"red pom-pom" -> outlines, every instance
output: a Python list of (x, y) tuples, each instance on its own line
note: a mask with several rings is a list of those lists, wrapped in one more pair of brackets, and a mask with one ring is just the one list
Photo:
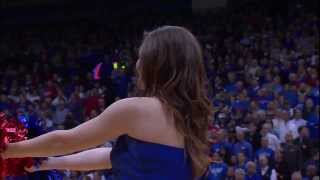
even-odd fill
[[(5, 113), (0, 112), (0, 152), (4, 152), (6, 148), (6, 144), (11, 143), (22, 141), (27, 139), (27, 135), (28, 131), (23, 125), (23, 124), (13, 118), (8, 118)], [(25, 170), (24, 172), (24, 167), (28, 167), (32, 165), (33, 163), (33, 159), (31, 158), (13, 158), (11, 159), (0, 159), (0, 179), (1, 177), (10, 176), (18, 176), (26, 174)]]

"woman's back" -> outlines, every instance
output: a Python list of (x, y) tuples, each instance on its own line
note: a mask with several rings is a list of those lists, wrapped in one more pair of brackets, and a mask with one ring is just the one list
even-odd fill
[(126, 100), (136, 104), (136, 116), (132, 117), (134, 124), (130, 126), (130, 131), (128, 134), (120, 136), (112, 150), (110, 159), (112, 165), (113, 179), (119, 179), (123, 180), (128, 179), (151, 179), (155, 180), (160, 179), (172, 180), (179, 179), (191, 179), (192, 175), (191, 163), (189, 161), (188, 156), (185, 152), (182, 138), (175, 128), (173, 119), (165, 113), (163, 106), (159, 100), (155, 98), (141, 97), (137, 98), (131, 98)]
[(136, 112), (133, 122), (130, 126), (130, 131), (126, 134), (132, 137), (143, 141), (160, 144), (182, 148), (184, 147), (184, 141), (181, 134), (177, 132), (175, 126), (173, 117), (166, 113), (165, 107), (161, 103), (157, 98), (147, 97), (138, 97), (134, 98), (125, 99), (135, 104), (135, 108)]
[(192, 172), (191, 165), (188, 158), (185, 153), (184, 149), (165, 145), (147, 142), (136, 139), (126, 135), (122, 135), (124, 136), (119, 137), (116, 144), (111, 153), (112, 173), (113, 174), (111, 179), (120, 180), (139, 180), (143, 179), (162, 180), (164, 179), (169, 180), (174, 180), (181, 179), (185, 180), (192, 179)]

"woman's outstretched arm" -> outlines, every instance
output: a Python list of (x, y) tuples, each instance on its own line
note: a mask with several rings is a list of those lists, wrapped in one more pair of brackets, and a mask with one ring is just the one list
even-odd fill
[(66, 156), (56, 157), (51, 157), (44, 161), (43, 160), (42, 164), (38, 167), (33, 166), (25, 169), (29, 172), (41, 171), (46, 170), (64, 170), (83, 171), (98, 170), (107, 169), (111, 169), (110, 156), (111, 148), (95, 148), (97, 149), (93, 149), (74, 154)]
[(107, 141), (115, 138), (123, 134), (128, 134), (137, 117), (139, 112), (136, 108), (136, 97), (122, 100), (116, 102), (110, 106), (102, 113), (97, 117), (69, 130), (60, 130), (51, 132), (29, 140), (8, 144), (7, 149), (0, 155), (4, 158), (40, 157), (45, 157), (65, 155), (96, 147)]

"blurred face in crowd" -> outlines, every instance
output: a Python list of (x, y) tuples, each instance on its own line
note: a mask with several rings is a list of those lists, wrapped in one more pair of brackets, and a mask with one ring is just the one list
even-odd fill
[(98, 112), (95, 110), (91, 110), (90, 114), (90, 118), (94, 118), (98, 116)]
[(102, 98), (101, 97), (98, 101), (99, 105), (99, 107), (105, 108), (105, 100)]
[(277, 106), (275, 101), (273, 101), (269, 103), (267, 107), (269, 111), (272, 111), (276, 110)]
[(294, 118), (297, 119), (301, 119), (302, 118), (302, 114), (301, 110), (297, 109), (295, 111)]
[(237, 154), (237, 160), (239, 164), (241, 164), (245, 163), (246, 159), (245, 155), (243, 155), (245, 154), (241, 152)]
[(296, 109), (294, 114), (294, 118), (297, 119), (302, 119), (302, 113), (300, 109)]
[(255, 87), (259, 85), (259, 82), (255, 79), (251, 79), (251, 82), (250, 83), (252, 87)]
[(219, 152), (215, 152), (214, 154), (213, 152), (212, 160), (217, 162), (218, 160), (218, 162), (222, 160), (220, 155)]
[(302, 137), (307, 138), (309, 137), (309, 129), (306, 127), (304, 127), (302, 128), (300, 133)]
[(235, 81), (236, 77), (235, 79), (235, 74), (230, 72), (229, 74), (228, 72), (228, 79), (231, 83)]
[(222, 141), (226, 138), (226, 135), (225, 130), (221, 129), (217, 132), (218, 136), (218, 138), (221, 142)]
[(300, 84), (299, 88), (300, 92), (304, 92), (308, 89), (308, 85), (307, 87), (306, 82), (305, 84), (304, 82)]
[(245, 136), (244, 133), (245, 132), (240, 131), (236, 133), (236, 134), (238, 141), (243, 141)]
[(251, 101), (250, 106), (251, 109), (253, 110), (258, 108), (258, 106), (256, 102), (257, 101)]
[(236, 86), (238, 89), (242, 89), (243, 87), (243, 82), (241, 81), (237, 81)]
[(264, 136), (268, 134), (266, 133), (269, 133), (271, 129), (271, 125), (268, 123), (264, 123), (266, 124), (263, 124), (261, 131), (261, 135)]
[(250, 161), (246, 164), (247, 172), (249, 175), (252, 175), (256, 173), (256, 164), (254, 162)]
[(268, 158), (266, 156), (262, 155), (259, 157), (259, 163), (260, 167), (264, 167), (268, 166)]
[(289, 75), (289, 79), (292, 83), (293, 82), (297, 81), (297, 75), (294, 73), (290, 73)]
[(65, 102), (62, 98), (61, 100), (60, 98), (59, 103), (58, 105), (60, 109), (63, 109), (65, 106)]
[(292, 143), (293, 139), (293, 137), (292, 133), (287, 133), (285, 137), (286, 143)]
[(311, 164), (307, 166), (306, 171), (306, 175), (310, 177), (316, 176), (317, 174), (317, 167), (315, 165)]
[(268, 138), (264, 137), (262, 138), (261, 139), (261, 147), (264, 148), (268, 147), (269, 141), (268, 143)]
[(235, 173), (235, 169), (231, 166), (229, 166), (227, 172), (227, 177), (234, 177)]
[(245, 173), (243, 169), (238, 169), (236, 170), (235, 171), (235, 180), (244, 180), (245, 178)]
[(267, 115), (266, 117), (266, 112), (264, 111), (258, 111), (257, 114), (257, 118), (260, 119), (258, 120), (262, 122), (268, 120), (266, 119)]
[[(251, 133), (255, 133), (257, 129), (257, 125), (256, 127), (255, 123), (251, 122), (249, 125), (249, 127), (248, 127)], [(252, 121), (252, 118), (250, 118), (250, 121)]]
[(302, 180), (302, 176), (301, 175), (299, 172), (294, 172), (291, 177), (291, 180)]
[(288, 121), (290, 118), (289, 112), (287, 111), (283, 111), (282, 114), (282, 118), (283, 120)]
[(19, 99), (20, 103), (25, 103), (27, 101), (25, 96), (24, 95), (20, 95)]
[(277, 150), (279, 151), (275, 151), (274, 156), (275, 163), (276, 162), (281, 162), (282, 160), (282, 155), (281, 151)]
[(307, 99), (305, 104), (306, 108), (312, 108), (314, 105), (313, 100), (310, 98)]

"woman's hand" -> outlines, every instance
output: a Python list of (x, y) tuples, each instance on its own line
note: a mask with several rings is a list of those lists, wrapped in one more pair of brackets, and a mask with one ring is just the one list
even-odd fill
[(74, 154), (66, 156), (54, 157), (49, 157), (48, 159), (44, 160), (39, 164), (35, 166), (28, 167), (24, 167), (26, 171), (32, 173), (37, 171), (52, 170), (66, 170), (81, 171), (100, 170), (107, 169), (111, 169), (110, 155), (111, 149), (112, 148), (94, 148), (96, 149), (92, 149)]
[(34, 173), (33, 172), (39, 171), (39, 168), (35, 166), (30, 166), (32, 167), (27, 167), (23, 168), (26, 169), (24, 170), (30, 173)]

